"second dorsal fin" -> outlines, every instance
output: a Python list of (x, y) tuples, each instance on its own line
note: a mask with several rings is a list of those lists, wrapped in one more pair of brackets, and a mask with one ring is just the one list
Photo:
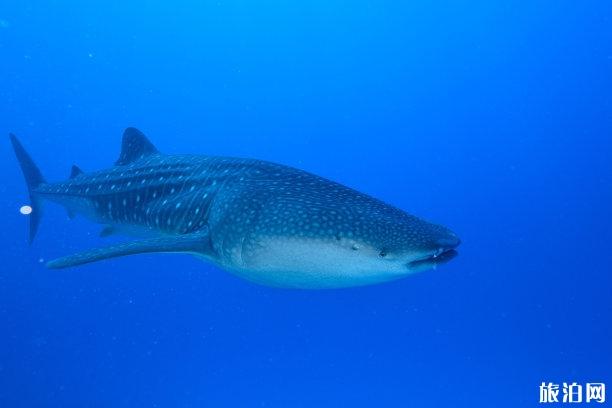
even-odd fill
[(106, 237), (113, 235), (116, 233), (116, 228), (112, 226), (105, 226), (100, 232), (99, 236), (103, 238)]
[(78, 166), (74, 165), (73, 165), (71, 169), (70, 179), (73, 179), (82, 174), (83, 174), (83, 172)]
[(156, 148), (148, 139), (144, 134), (135, 128), (129, 127), (124, 132), (122, 142), (122, 148), (120, 156), (115, 164), (120, 166), (129, 164), (137, 160), (159, 152)]

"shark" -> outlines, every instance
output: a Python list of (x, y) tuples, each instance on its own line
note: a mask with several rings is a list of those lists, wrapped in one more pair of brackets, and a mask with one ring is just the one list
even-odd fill
[(255, 159), (199, 155), (167, 155), (160, 152), (142, 132), (131, 127), (124, 130), (120, 155), (112, 168), (86, 173), (74, 165), (67, 181), (48, 183), (15, 134), (10, 134), (10, 139), (25, 179), (30, 196), (29, 242), (34, 240), (40, 222), (43, 201), (50, 201), (65, 206), (70, 215), (80, 214), (104, 226), (100, 235), (126, 234), (135, 238), (116, 244), (87, 250), (50, 261), (45, 266), (54, 269), (67, 268), (118, 257), (147, 253), (182, 253), (191, 254), (226, 271), (258, 284), (284, 288), (313, 289), (339, 288), (374, 284), (396, 280), (424, 270), (433, 269), (455, 257), (460, 240), (456, 234), (446, 227), (425, 221), (389, 204), (341, 184), (293, 167)]

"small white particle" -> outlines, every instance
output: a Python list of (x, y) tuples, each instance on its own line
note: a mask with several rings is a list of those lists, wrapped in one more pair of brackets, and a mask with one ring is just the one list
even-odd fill
[(31, 214), (33, 210), (32, 207), (28, 205), (25, 205), (20, 208), (20, 213), (23, 215), (29, 215)]

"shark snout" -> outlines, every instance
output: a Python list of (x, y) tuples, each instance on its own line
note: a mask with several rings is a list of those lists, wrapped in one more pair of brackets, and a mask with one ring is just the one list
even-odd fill
[(436, 234), (430, 238), (421, 251), (419, 256), (410, 260), (407, 265), (410, 270), (420, 270), (434, 268), (438, 265), (449, 261), (459, 254), (455, 249), (460, 245), (461, 241), (459, 237), (453, 232), (443, 227), (440, 227)]
[(459, 237), (453, 232), (448, 229), (444, 235), (439, 237), (434, 240), (433, 245), (434, 246), (443, 251), (454, 249), (460, 245), (461, 241)]

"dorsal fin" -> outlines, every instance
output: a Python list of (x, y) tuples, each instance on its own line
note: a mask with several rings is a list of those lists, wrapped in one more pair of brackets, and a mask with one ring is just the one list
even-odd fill
[(84, 173), (83, 172), (78, 166), (74, 165), (73, 165), (71, 169), (70, 179), (73, 179), (78, 176)]
[(115, 165), (124, 165), (129, 164), (141, 158), (142, 158), (159, 152), (155, 147), (147, 138), (144, 134), (135, 128), (129, 127), (124, 131), (122, 143), (122, 148), (120, 156)]

